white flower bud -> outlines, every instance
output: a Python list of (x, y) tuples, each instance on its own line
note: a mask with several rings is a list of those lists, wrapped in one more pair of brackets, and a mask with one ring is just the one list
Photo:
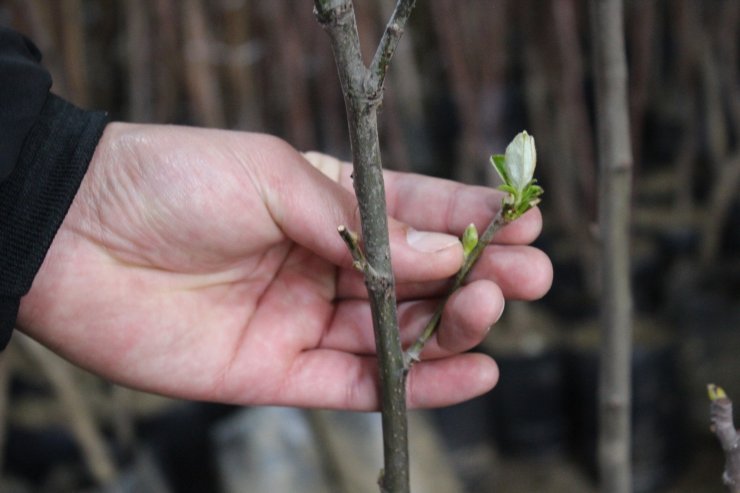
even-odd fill
[(532, 181), (536, 164), (536, 153), (534, 137), (529, 135), (526, 131), (521, 131), (512, 141), (507, 147), (505, 153), (505, 165), (508, 184), (520, 194), (527, 186)]

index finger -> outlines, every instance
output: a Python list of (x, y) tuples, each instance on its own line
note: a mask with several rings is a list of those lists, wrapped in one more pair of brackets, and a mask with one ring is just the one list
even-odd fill
[[(479, 231), (483, 231), (499, 210), (504, 197), (504, 193), (490, 187), (465, 185), (454, 181), (414, 174), (385, 171), (386, 197), (389, 215), (420, 230), (439, 231), (459, 236), (470, 223), (474, 223)], [(542, 218), (539, 209), (534, 208), (501, 230), (494, 239), (495, 244), (528, 244), (534, 241), (541, 232)]]
[[(504, 193), (490, 187), (465, 185), (454, 181), (410, 173), (406, 173), (384, 170), (384, 179), (388, 214), (396, 219), (409, 225), (418, 230), (442, 232), (459, 236), (472, 221), (481, 232), (485, 228), (499, 210)], [(528, 244), (534, 241), (541, 232), (542, 218), (539, 209), (535, 208), (504, 228), (496, 235), (494, 242), (500, 244)], [(352, 182), (352, 165), (324, 154), (311, 152), (303, 154), (309, 161), (326, 175), (354, 193)]]

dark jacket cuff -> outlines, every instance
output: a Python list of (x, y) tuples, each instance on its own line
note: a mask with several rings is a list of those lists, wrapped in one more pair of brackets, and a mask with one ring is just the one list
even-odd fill
[(17, 163), (12, 173), (0, 185), (0, 304), (0, 351), (5, 347), (16, 318), (21, 297), (27, 293), (66, 214), (79, 187), (107, 121), (106, 113), (85, 111), (50, 93), (41, 112), (26, 138)]

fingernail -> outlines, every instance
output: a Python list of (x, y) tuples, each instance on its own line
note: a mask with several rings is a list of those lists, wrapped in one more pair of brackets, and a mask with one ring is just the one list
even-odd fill
[(416, 250), (425, 253), (431, 253), (438, 252), (459, 243), (458, 238), (451, 235), (435, 232), (418, 231), (410, 227), (407, 232), (407, 243)]
[(506, 304), (505, 299), (502, 299), (502, 301), (500, 311), (497, 317), (496, 318), (496, 322), (498, 322), (501, 318), (502, 317), (505, 310)]

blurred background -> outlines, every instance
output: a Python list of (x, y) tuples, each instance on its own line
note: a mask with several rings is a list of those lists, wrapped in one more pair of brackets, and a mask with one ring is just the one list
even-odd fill
[[(545, 230), (536, 244), (551, 256), (556, 271), (553, 289), (542, 301), (512, 304), (480, 350), (494, 355), (501, 366), (501, 382), (490, 394), (465, 404), (432, 412), (412, 413), (412, 474), (416, 492), (595, 492), (599, 264), (596, 233), (596, 167), (589, 11), (586, 0), (420, 0), (390, 68), (379, 124), (385, 167), (451, 178), (471, 183), (496, 185), (487, 157), (502, 152), (514, 134), (525, 128), (537, 138)], [(635, 316), (633, 431), (634, 489), (639, 492), (720, 492), (724, 458), (709, 428), (706, 383), (716, 383), (740, 400), (740, 204), (736, 192), (740, 183), (740, 80), (739, 76), (740, 0), (625, 0), (632, 142), (635, 159), (631, 257)], [(0, 491), (24, 492), (121, 491), (153, 492), (320, 491), (373, 491), (381, 457), (377, 416), (264, 408), (252, 409), (170, 400), (118, 388), (71, 367), (17, 333), (0, 370)], [(82, 107), (106, 110), (116, 120), (193, 125), (273, 133), (302, 150), (320, 150), (346, 159), (350, 156), (343, 103), (328, 38), (314, 19), (311, 0), (0, 0), (0, 23), (22, 31), (38, 45), (54, 80), (53, 91)], [(370, 58), (395, 3), (391, 0), (357, 0), (356, 7), (365, 56)]]

